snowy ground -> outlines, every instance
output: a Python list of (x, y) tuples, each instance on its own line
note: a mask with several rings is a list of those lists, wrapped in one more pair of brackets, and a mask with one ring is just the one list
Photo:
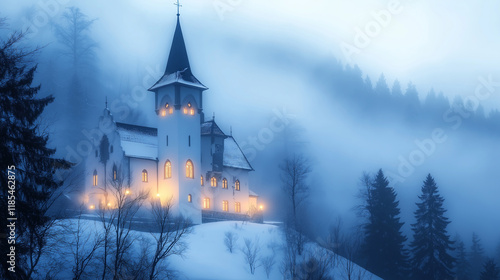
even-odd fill
[[(258, 266), (253, 276), (241, 250), (245, 243), (245, 238), (259, 243), (259, 257), (264, 258), (270, 256), (274, 253), (276, 263), (273, 267), (269, 279), (283, 279), (280, 270), (284, 254), (282, 247), (284, 241), (281, 231), (277, 226), (268, 224), (259, 224), (227, 221), (223, 222), (211, 223), (194, 226), (193, 231), (185, 240), (189, 247), (183, 257), (173, 256), (169, 258), (169, 268), (176, 270), (179, 279), (207, 279), (221, 280), (226, 279), (234, 280), (243, 279), (267, 279), (264, 267)], [(72, 261), (71, 246), (66, 246), (61, 250), (66, 251), (66, 255), (58, 249), (59, 254), (65, 255), (67, 259), (63, 261), (64, 265), (60, 267), (61, 270), (56, 279), (63, 279), (70, 277)], [(336, 266), (332, 272), (333, 279), (348, 279), (345, 275), (345, 259), (339, 257)], [(225, 232), (232, 232), (237, 235), (235, 250), (231, 254), (227, 249), (224, 243)], [(81, 220), (85, 227), (85, 231), (89, 233), (99, 232), (101, 228), (101, 223), (90, 220)], [(361, 279), (379, 280), (379, 278), (354, 265), (353, 270), (364, 275)], [(315, 243), (309, 243), (307, 247), (308, 254), (315, 254), (323, 249)], [(153, 240), (150, 233), (134, 232), (134, 236)], [(76, 229), (77, 220), (67, 220), (66, 224), (71, 228)], [(74, 237), (68, 232), (63, 239), (70, 240)]]

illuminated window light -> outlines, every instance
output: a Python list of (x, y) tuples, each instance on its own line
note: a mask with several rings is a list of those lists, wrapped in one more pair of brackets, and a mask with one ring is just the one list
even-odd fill
[(188, 114), (188, 108), (185, 107), (183, 110), (183, 112), (184, 114)]
[(161, 116), (164, 117), (166, 116), (166, 110), (161, 110)]
[(228, 202), (227, 200), (223, 200), (222, 210), (225, 212), (228, 212), (229, 208), (228, 206)]
[(190, 115), (194, 115), (195, 113), (195, 111), (192, 107), (190, 110)]
[(210, 209), (210, 199), (208, 198), (204, 198), (203, 201), (203, 209)]
[(173, 108), (169, 108), (169, 110), (168, 108), (169, 114), (173, 114)]
[(190, 193), (188, 196), (188, 202), (191, 203), (192, 201), (192, 196)]

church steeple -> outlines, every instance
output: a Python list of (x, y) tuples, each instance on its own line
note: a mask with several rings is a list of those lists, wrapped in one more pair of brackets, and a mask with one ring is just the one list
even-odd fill
[(185, 75), (186, 74), (192, 75), (188, 57), (180, 23), (179, 17), (177, 17), (177, 22), (171, 47), (167, 64), (165, 72), (165, 75), (171, 74), (180, 71), (184, 71)]
[(168, 59), (164, 74), (149, 90), (154, 92), (158, 89), (171, 84), (179, 83), (204, 90), (208, 89), (193, 75), (189, 61), (186, 47), (180, 23), (180, 17), (177, 13), (177, 21)]

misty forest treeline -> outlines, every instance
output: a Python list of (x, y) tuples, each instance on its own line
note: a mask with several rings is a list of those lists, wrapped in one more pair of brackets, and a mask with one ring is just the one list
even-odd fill
[[(496, 135), (500, 134), (500, 112), (497, 108), (486, 112), (482, 104), (488, 102), (488, 97), (493, 95), (488, 91), (493, 82), (487, 80), (492, 77), (484, 77), (481, 99), (477, 98), (476, 93), (473, 88), (467, 98), (457, 95), (451, 100), (441, 92), (437, 93), (432, 89), (426, 94), (419, 94), (416, 85), (411, 82), (407, 85), (403, 85), (396, 79), (392, 85), (388, 84), (383, 74), (373, 83), (369, 76), (364, 76), (359, 66), (344, 65), (337, 61), (329, 61), (327, 65), (319, 66), (314, 70), (314, 77), (318, 84), (323, 86), (325, 91), (329, 92), (337, 101), (341, 100), (355, 113), (368, 119), (384, 121), (389, 119), (393, 121), (398, 120), (404, 123), (419, 126), (438, 125), (449, 126), (454, 128), (461, 127), (476, 132), (485, 132)], [(426, 96), (422, 99), (418, 97)]]
[[(394, 279), (433, 280), (484, 280), (489, 279), (498, 280), (498, 271), (497, 260), (486, 257), (478, 235), (474, 233), (472, 237), (472, 245), (469, 251), (458, 235), (452, 240), (446, 228), (451, 221), (446, 217), (445, 200), (439, 192), (438, 186), (430, 173), (424, 180), (421, 189), (421, 193), (418, 197), (417, 209), (414, 213), (414, 223), (410, 224), (413, 234), (410, 242), (401, 230), (405, 221), (401, 221), (399, 203), (395, 189), (391, 187), (381, 169), (373, 177), (366, 174), (362, 177), (364, 202), (361, 207), (365, 222), (362, 227), (362, 240), (361, 245), (354, 254), (348, 254), (349, 238), (344, 239), (339, 242), (337, 237), (334, 244), (341, 244), (333, 249), (339, 254), (356, 262), (381, 278), (388, 280)], [(335, 228), (329, 233), (333, 236), (338, 236), (339, 228)]]

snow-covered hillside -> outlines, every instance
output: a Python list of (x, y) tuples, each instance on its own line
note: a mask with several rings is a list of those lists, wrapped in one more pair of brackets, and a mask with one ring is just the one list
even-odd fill
[[(249, 266), (246, 261), (242, 250), (245, 246), (245, 240), (251, 240), (253, 244), (258, 244), (258, 252), (257, 257), (262, 260), (274, 256), (274, 264), (269, 275), (269, 279), (283, 279), (281, 271), (284, 255), (284, 237), (279, 227), (271, 224), (259, 224), (243, 222), (228, 221), (226, 222), (209, 223), (194, 226), (192, 232), (185, 237), (184, 241), (188, 246), (182, 257), (175, 255), (168, 258), (168, 269), (175, 270), (178, 279), (230, 280), (247, 279), (268, 279), (262, 262), (258, 261), (255, 273), (251, 274)], [(54, 279), (72, 279), (72, 272), (74, 245), (71, 244), (77, 229), (78, 219), (63, 221), (64, 226), (53, 228), (58, 234), (58, 244), (52, 244), (56, 249), (44, 256), (40, 264), (40, 276), (45, 275), (41, 271), (55, 270), (53, 275)], [(358, 279), (358, 275), (362, 275), (362, 279), (379, 280), (379, 278), (352, 263), (348, 262), (343, 257), (337, 257), (335, 266), (331, 271), (332, 279), (348, 279), (346, 275), (346, 266), (349, 265), (353, 274), (351, 279)], [(102, 234), (102, 224), (97, 221), (82, 219), (80, 230), (83, 235), (82, 240), (87, 240), (86, 236), (92, 236), (89, 240), (96, 234)], [(154, 239), (150, 233), (133, 231), (134, 247), (128, 255), (130, 257), (139, 256), (143, 248), (139, 247), (144, 243), (138, 240), (147, 240), (149, 244), (153, 245)], [(315, 243), (308, 243), (305, 247), (304, 256), (317, 256), (326, 251)], [(87, 269), (99, 276), (102, 265), (99, 252), (94, 256), (95, 262), (91, 263)], [(224, 239), (227, 232), (233, 233), (236, 237), (234, 249), (231, 254), (225, 244)], [(58, 260), (59, 266), (54, 270), (54, 262)], [(147, 253), (153, 253), (155, 249), (151, 246)], [(92, 243), (87, 241), (87, 246)], [(70, 241), (66, 243), (60, 240)]]
[[(183, 258), (175, 256), (171, 259), (171, 267), (176, 268), (179, 272), (180, 279), (212, 279), (216, 280), (229, 279), (233, 280), (240, 279), (268, 279), (262, 266), (257, 268), (254, 275), (251, 274), (248, 264), (245, 261), (244, 255), (240, 249), (244, 247), (245, 243), (245, 238), (259, 243), (260, 250), (259, 254), (262, 259), (273, 254), (273, 246), (276, 253), (275, 258), (276, 263), (273, 267), (269, 279), (284, 279), (280, 272), (280, 268), (283, 257), (283, 251), (281, 248), (284, 242), (282, 234), (278, 227), (273, 225), (236, 222), (219, 222), (215, 223), (204, 224), (196, 226), (193, 233), (188, 237), (189, 249)], [(224, 244), (224, 236), (227, 231), (236, 233), (238, 237), (237, 242), (237, 248), (231, 255)], [(339, 266), (332, 271), (334, 279), (344, 279), (341, 262), (346, 261), (339, 256)], [(308, 251), (314, 254), (315, 250), (321, 250), (320, 247), (314, 244), (309, 244)], [(379, 278), (366, 271), (364, 279), (378, 280)], [(353, 271), (363, 270), (355, 265)]]

